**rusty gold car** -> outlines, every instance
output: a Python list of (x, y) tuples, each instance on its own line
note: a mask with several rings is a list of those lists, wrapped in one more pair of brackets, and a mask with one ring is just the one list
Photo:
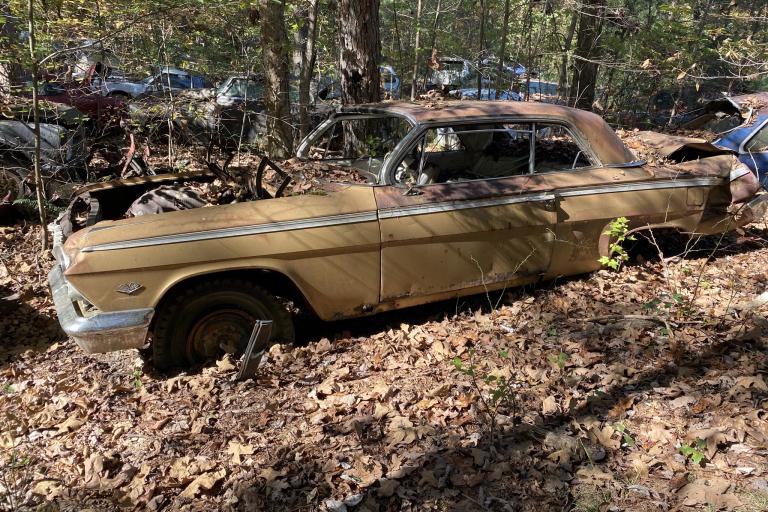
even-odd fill
[(141, 347), (150, 342), (157, 367), (192, 366), (244, 347), (256, 320), (273, 320), (272, 341), (290, 342), (294, 336), (291, 309), (304, 309), (324, 320), (349, 318), (595, 270), (610, 244), (606, 229), (615, 218), (628, 217), (630, 230), (667, 229), (706, 234), (730, 230), (763, 214), (766, 202), (753, 173), (741, 171), (733, 154), (676, 141), (669, 149), (656, 137), (661, 149), (684, 156), (651, 165), (637, 158), (598, 115), (557, 105), (519, 102), (448, 102), (436, 106), (407, 103), (388, 103), (343, 107), (318, 126), (298, 147), (298, 159), (319, 160), (352, 176), (351, 183), (332, 183), (317, 193), (284, 195), (284, 185), (259, 199), (209, 207), (180, 206), (178, 210), (123, 218), (131, 204), (158, 187), (213, 179), (206, 173), (156, 176), (88, 186), (87, 226), (70, 234), (62, 229), (64, 218), (54, 225), (57, 264), (48, 277), (62, 327), (88, 353)]

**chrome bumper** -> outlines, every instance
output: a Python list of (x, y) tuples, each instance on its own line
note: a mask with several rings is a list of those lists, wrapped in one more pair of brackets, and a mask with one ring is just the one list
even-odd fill
[(63, 274), (62, 269), (56, 264), (49, 274), (49, 284), (60, 324), (63, 330), (87, 353), (99, 353), (134, 348), (139, 348), (144, 345), (154, 310), (150, 308), (112, 312), (101, 312), (88, 317), (81, 315), (70, 297), (70, 286)]

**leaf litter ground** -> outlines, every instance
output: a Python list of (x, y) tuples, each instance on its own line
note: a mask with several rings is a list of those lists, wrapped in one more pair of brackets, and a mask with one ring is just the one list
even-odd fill
[[(768, 402), (765, 301), (759, 299), (768, 286), (768, 228), (756, 223), (737, 233), (702, 239), (682, 257), (670, 257), (686, 247), (678, 238), (659, 242), (668, 257), (658, 259), (651, 245), (633, 252), (632, 263), (618, 272), (604, 271), (545, 284), (385, 314), (369, 319), (329, 324), (301, 317), (297, 345), (272, 347), (255, 380), (236, 382), (237, 361), (228, 356), (192, 373), (160, 374), (136, 351), (87, 356), (60, 332), (44, 278), (52, 261), (36, 256), (38, 228), (21, 226), (0, 229), (0, 331), (5, 337), (0, 360), (1, 460), (0, 497), (6, 510), (416, 510), (766, 510), (768, 506)], [(493, 432), (482, 399), (503, 377), (509, 385), (496, 411)], [(456, 359), (475, 373), (477, 385), (452, 362)]]

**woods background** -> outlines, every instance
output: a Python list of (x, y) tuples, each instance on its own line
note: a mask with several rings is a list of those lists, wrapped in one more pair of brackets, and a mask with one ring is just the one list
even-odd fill
[[(560, 96), (571, 104), (603, 111), (643, 112), (673, 108), (678, 101), (689, 108), (698, 96), (764, 88), (768, 71), (768, 1), (694, 0), (664, 2), (653, 0), (598, 1), (587, 3), (568, 1), (458, 0), (272, 1), (150, 1), (140, 3), (118, 0), (92, 2), (57, 0), (36, 2), (37, 50), (41, 57), (54, 54), (42, 71), (64, 73), (73, 48), (100, 42), (119, 56), (126, 71), (145, 74), (158, 65), (177, 65), (197, 71), (215, 81), (235, 72), (265, 72), (262, 51), (274, 51), (278, 57), (269, 62), (287, 64), (277, 70), (307, 83), (312, 77), (338, 71), (351, 41), (344, 32), (370, 25), (369, 36), (379, 36), (380, 46), (369, 38), (368, 44), (354, 49), (357, 54), (369, 54), (373, 61), (394, 66), (403, 81), (404, 97), (415, 83), (417, 91), (423, 89), (432, 56), (458, 56), (478, 63), (491, 56), (509, 63), (519, 63), (545, 80), (559, 83)], [(2, 89), (28, 80), (29, 56), (25, 38), (28, 28), (26, 1), (0, 2)]]

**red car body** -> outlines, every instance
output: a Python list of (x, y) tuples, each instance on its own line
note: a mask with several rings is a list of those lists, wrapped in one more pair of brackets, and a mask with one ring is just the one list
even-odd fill
[(47, 81), (40, 88), (39, 99), (57, 103), (71, 105), (95, 121), (100, 126), (105, 128), (119, 125), (120, 118), (127, 113), (127, 106), (121, 99), (114, 97), (106, 97), (92, 90), (88, 78), (80, 82)]

